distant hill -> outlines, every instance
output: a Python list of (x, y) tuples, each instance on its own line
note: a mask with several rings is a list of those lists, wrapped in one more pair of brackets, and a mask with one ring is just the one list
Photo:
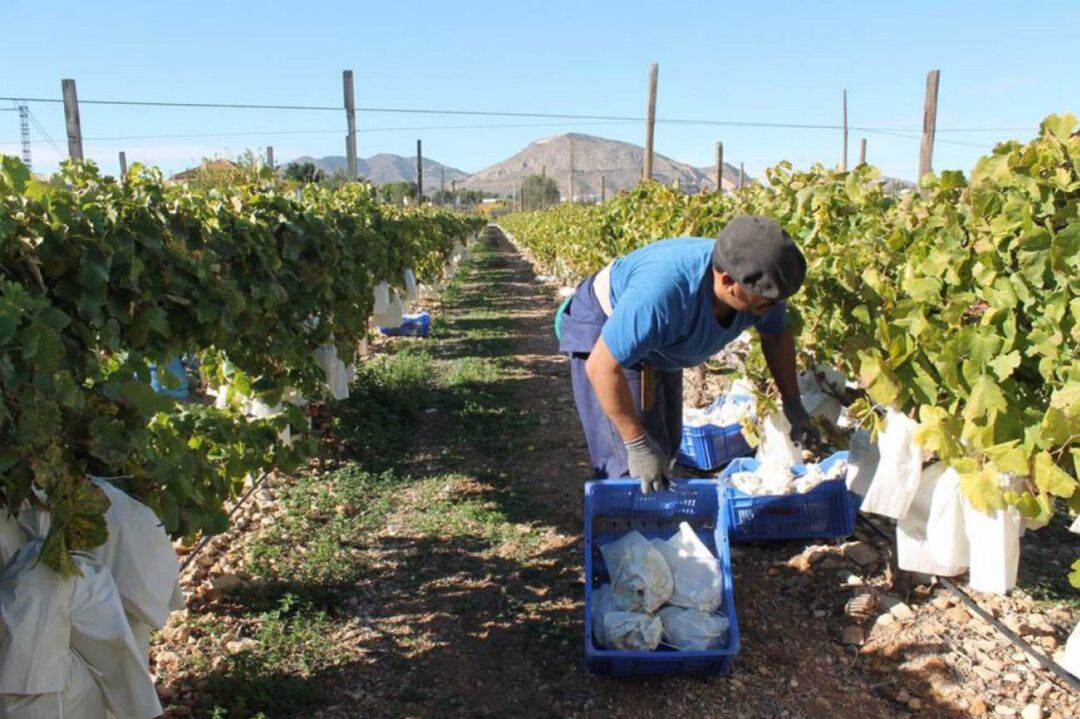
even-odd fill
[[(357, 169), (360, 177), (371, 180), (380, 185), (395, 182), (416, 180), (415, 158), (386, 153), (380, 153), (367, 158), (358, 158)], [(452, 181), (459, 181), (468, 176), (467, 173), (424, 157), (423, 163), (425, 194), (440, 187), (440, 172), (445, 173), (445, 181), (448, 188)], [(329, 156), (318, 158), (303, 156), (294, 159), (284, 165), (309, 162), (328, 174), (346, 171), (347, 159), (343, 156)]]
[[(638, 185), (642, 173), (644, 150), (639, 145), (578, 133), (568, 133), (535, 141), (510, 158), (477, 172), (459, 183), (459, 187), (506, 195), (512, 195), (528, 175), (545, 173), (558, 184), (561, 196), (565, 198), (568, 190), (571, 147), (573, 154), (574, 178), (574, 199), (587, 200), (600, 197), (602, 176), (608, 194)], [(712, 174), (656, 153), (653, 165), (653, 178), (668, 185), (677, 181), (685, 191), (693, 193), (713, 187)], [(724, 176), (725, 189), (730, 189), (726, 181), (737, 177), (737, 169), (727, 166)]]

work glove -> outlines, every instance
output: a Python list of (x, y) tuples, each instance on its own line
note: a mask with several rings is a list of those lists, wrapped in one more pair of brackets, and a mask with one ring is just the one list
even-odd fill
[(822, 438), (818, 430), (812, 425), (810, 417), (799, 399), (783, 402), (783, 413), (791, 428), (790, 438), (797, 446), (814, 454), (819, 454), (823, 448)]
[(652, 491), (660, 491), (667, 488), (670, 463), (669, 459), (654, 440), (646, 434), (625, 444), (628, 457), (628, 466), (630, 475), (641, 479), (641, 491), (646, 494)]

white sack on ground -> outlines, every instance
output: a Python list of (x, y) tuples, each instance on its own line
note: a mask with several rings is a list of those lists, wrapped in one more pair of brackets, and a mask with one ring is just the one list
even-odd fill
[(880, 453), (877, 443), (873, 442), (869, 431), (859, 429), (853, 432), (850, 440), (846, 479), (846, 483), (849, 490), (861, 496), (865, 496), (875, 475), (880, 458)]
[(803, 462), (802, 456), (790, 438), (791, 426), (781, 412), (775, 412), (764, 419), (762, 429), (762, 439), (755, 458), (763, 464), (770, 464), (789, 467)]
[(151, 509), (106, 481), (95, 479), (94, 483), (104, 491), (110, 502), (110, 506), (105, 515), (108, 537), (105, 543), (88, 553), (110, 570), (127, 613), (156, 628), (164, 627), (171, 610), (170, 601), (178, 586), (180, 568), (176, 553), (161, 521)]
[(669, 601), (673, 605), (710, 611), (720, 606), (723, 588), (723, 582), (716, 559), (687, 522), (683, 522), (674, 536), (667, 540), (655, 538), (650, 542), (665, 559), (673, 577), (673, 591)]
[(877, 514), (899, 520), (906, 514), (919, 486), (922, 460), (921, 448), (914, 442), (914, 432), (918, 424), (902, 413), (889, 409), (886, 416), (885, 430), (879, 436), (880, 459), (873, 479), (860, 507), (861, 511)]
[(1017, 575), (1020, 551), (1019, 541), (1022, 527), (1022, 518), (1015, 506), (1000, 510), (992, 510), (989, 514), (975, 509), (964, 499), (964, 519), (968, 541), (974, 549), (970, 554), (970, 566), (969, 585), (975, 590), (989, 593), (1004, 594), (1015, 586)]
[(970, 554), (964, 516), (964, 503), (959, 484), (959, 474), (949, 467), (938, 479), (933, 489), (929, 517), (927, 522), (926, 537), (932, 558), (935, 563), (945, 566), (969, 566)]
[(611, 578), (612, 590), (622, 604), (631, 611), (653, 612), (670, 599), (673, 589), (673, 579), (667, 563), (662, 555), (638, 531), (631, 531), (618, 539), (600, 546), (600, 551)]
[(71, 637), (71, 602), (74, 580), (61, 577), (57, 572), (38, 562), (43, 540), (37, 539), (23, 545), (0, 573), (0, 694), (18, 694), (27, 695), (56, 693), (64, 690), (69, 670), (69, 653)]
[(663, 633), (663, 627), (660, 619), (649, 614), (625, 610), (625, 604), (613, 592), (610, 585), (603, 585), (593, 593), (593, 604), (591, 608), (594, 639), (599, 646), (608, 649), (632, 651), (653, 651), (658, 647)]
[(898, 521), (896, 530), (897, 552), (897, 564), (902, 570), (949, 577), (963, 573), (966, 565), (949, 565), (936, 563), (933, 558), (932, 548), (927, 538), (927, 530), (935, 487), (946, 469), (944, 463), (938, 462), (922, 471), (919, 485), (904, 517)]
[(671, 606), (661, 609), (659, 613), (666, 642), (680, 651), (703, 651), (719, 646), (726, 645), (730, 622), (725, 616), (690, 608)]
[(68, 670), (63, 691), (48, 694), (22, 695), (0, 694), (0, 719), (104, 719), (108, 716), (103, 692), (95, 680), (94, 674), (78, 654), (68, 650)]
[(119, 593), (109, 570), (95, 560), (74, 554), (73, 558), (82, 575), (74, 580), (74, 589), (71, 593), (71, 647), (83, 657), (96, 675), (105, 697), (106, 704), (110, 711), (119, 717), (134, 719), (151, 719), (161, 714), (162, 710), (146, 664), (138, 647), (127, 620)]

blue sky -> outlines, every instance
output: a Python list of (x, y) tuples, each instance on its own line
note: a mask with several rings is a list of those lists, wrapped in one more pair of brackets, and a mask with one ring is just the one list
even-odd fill
[[(1045, 114), (1078, 111), (1080, 50), (1073, 31), (1080, 23), (1080, 2), (873, 2), (598, 2), (418, 1), (272, 3), (231, 0), (175, 2), (0, 0), (5, 62), (0, 71), (0, 96), (59, 97), (61, 77), (76, 78), (81, 99), (341, 105), (343, 68), (355, 70), (357, 106), (643, 116), (648, 64), (660, 62), (658, 117), (732, 121), (838, 124), (842, 89), (848, 89), (851, 125), (919, 132), (927, 70), (942, 71), (934, 169), (967, 169), (998, 140), (1029, 137)], [(303, 154), (344, 154), (345, 112), (138, 108), (82, 106), (86, 150), (107, 171), (115, 171), (117, 151), (172, 171), (189, 166), (203, 156), (227, 155), (272, 144), (279, 162)], [(619, 124), (359, 112), (358, 154), (412, 153), (419, 136), (429, 157), (472, 172), (505, 158), (537, 138), (573, 130), (643, 144), (643, 123)], [(711, 164), (716, 140), (724, 140), (726, 160), (745, 163), (751, 175), (785, 158), (798, 166), (839, 161), (840, 131), (659, 124), (656, 133), (656, 151), (695, 165)], [(918, 139), (852, 131), (849, 152), (854, 160), (860, 137), (868, 137), (868, 159), (891, 175), (913, 179), (918, 165)], [(58, 105), (30, 105), (45, 131), (65, 150), (62, 108)], [(17, 113), (0, 111), (0, 152), (17, 153)], [(35, 126), (32, 131), (35, 171), (55, 169), (56, 155)], [(527, 127), (388, 129), (477, 124)], [(989, 132), (948, 132), (975, 128), (1009, 128)]]

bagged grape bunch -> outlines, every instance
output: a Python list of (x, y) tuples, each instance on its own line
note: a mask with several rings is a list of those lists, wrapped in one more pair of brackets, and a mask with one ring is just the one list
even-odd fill
[(616, 595), (609, 584), (604, 584), (593, 594), (592, 607), (593, 635), (598, 645), (610, 649), (630, 651), (654, 651), (659, 645), (664, 632), (661, 619), (648, 613), (629, 611), (624, 598)]
[(730, 623), (728, 619), (722, 615), (691, 608), (668, 606), (660, 610), (659, 614), (666, 642), (676, 649), (682, 651), (703, 651), (726, 644)]
[(669, 600), (672, 605), (707, 612), (715, 610), (720, 606), (723, 587), (723, 581), (716, 559), (688, 523), (683, 522), (674, 536), (667, 540), (656, 538), (650, 542), (665, 559), (673, 577), (673, 591)]
[(618, 539), (600, 546), (600, 551), (611, 578), (612, 591), (622, 607), (628, 610), (652, 613), (671, 598), (673, 590), (673, 578), (666, 559), (648, 540), (637, 531), (631, 531)]

